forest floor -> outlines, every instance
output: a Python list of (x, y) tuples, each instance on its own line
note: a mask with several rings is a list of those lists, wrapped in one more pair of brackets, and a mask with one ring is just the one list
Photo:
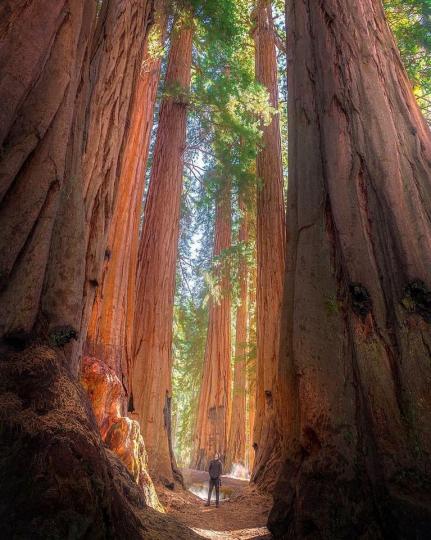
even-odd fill
[[(178, 489), (171, 491), (164, 489), (158, 490), (160, 499), (168, 513), (187, 526), (203, 538), (219, 540), (266, 540), (272, 538), (266, 526), (268, 516), (272, 502), (271, 497), (260, 494), (254, 488), (250, 487), (248, 481), (224, 476), (222, 478), (222, 495), (225, 500), (221, 500), (219, 509), (215, 507), (215, 502), (212, 502), (210, 507), (205, 507), (205, 499), (207, 495), (208, 474), (204, 472), (185, 469), (183, 473), (187, 490)], [(195, 493), (188, 490), (192, 489)]]

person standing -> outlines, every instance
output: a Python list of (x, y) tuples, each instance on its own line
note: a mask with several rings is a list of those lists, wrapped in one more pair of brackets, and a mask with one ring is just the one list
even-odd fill
[(219, 508), (219, 494), (221, 483), (222, 467), (222, 463), (219, 458), (219, 454), (216, 453), (213, 460), (210, 461), (208, 470), (209, 474), (209, 483), (208, 500), (205, 506), (210, 506), (210, 502), (213, 489), (215, 487), (216, 497), (216, 507)]

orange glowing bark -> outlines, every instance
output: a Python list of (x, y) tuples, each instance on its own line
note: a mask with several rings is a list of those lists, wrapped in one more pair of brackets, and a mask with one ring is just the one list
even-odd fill
[[(149, 149), (154, 110), (159, 81), (162, 58), (159, 50), (155, 56), (149, 50), (148, 39), (145, 43), (142, 65), (138, 77), (130, 123), (130, 129), (126, 143), (119, 181), (118, 198), (110, 230), (101, 285), (98, 290), (93, 307), (87, 337), (86, 352), (91, 356), (95, 356), (111, 367), (122, 382), (126, 401), (123, 405), (123, 415), (125, 406), (130, 399), (130, 381), (136, 288), (137, 252), (139, 237), (139, 228), (145, 179), (145, 172)], [(154, 39), (159, 49), (163, 50), (167, 21), (167, 10), (164, 2), (159, 2), (156, 9), (155, 18), (150, 37)]]
[[(209, 321), (202, 382), (201, 386), (195, 435), (195, 453), (193, 466), (197, 469), (206, 469), (209, 461), (213, 458), (215, 453), (219, 453), (223, 461), (226, 455), (231, 403), (231, 302), (229, 269), (227, 263), (222, 263), (218, 269), (219, 287), (219, 298), (211, 298), (209, 308)], [(230, 183), (227, 182), (220, 195), (216, 210), (213, 258), (218, 257), (231, 246), (231, 204)]]
[(137, 292), (135, 316), (135, 330), (132, 386), (134, 406), (138, 415), (148, 452), (149, 467), (153, 477), (168, 485), (172, 485), (177, 472), (170, 442), (170, 422), (173, 308), (183, 172), (183, 153), (185, 148), (188, 95), (191, 77), (192, 43), (194, 25), (191, 14), (186, 12), (179, 15), (174, 25), (165, 83), (165, 88), (168, 94), (163, 100), (161, 106), (149, 190), (145, 206), (143, 227), (138, 256)]
[[(124, 182), (121, 181), (121, 171), (126, 167), (129, 156), (125, 155), (127, 144), (137, 124), (129, 123), (136, 102), (137, 92), (152, 5), (151, 1), (142, 2), (135, 0), (126, 3), (121, 0), (110, 0), (103, 3), (98, 18), (98, 28), (95, 35), (92, 55), (91, 76), (95, 78), (86, 116), (86, 126), (82, 160), (83, 189), (85, 218), (87, 226), (86, 230), (85, 281), (83, 305), (83, 327), (87, 327), (95, 296), (102, 286), (104, 262), (108, 257), (108, 241), (115, 209), (125, 206)], [(118, 225), (114, 221), (113, 228)]]
[[(74, 373), (78, 372), (82, 346), (86, 337), (89, 316), (95, 294), (100, 285), (109, 229), (118, 192), (118, 176), (128, 130), (128, 116), (132, 106), (135, 84), (141, 65), (143, 47), (147, 34), (152, 2), (110, 0), (103, 3), (97, 19), (97, 24), (80, 81), (78, 96), (75, 101), (75, 116), (71, 131), (65, 177), (67, 189), (62, 192), (61, 210), (58, 214), (53, 232), (49, 268), (46, 276), (42, 308), (44, 317), (55, 334), (66, 327), (75, 329), (77, 338), (71, 348), (71, 368)], [(76, 325), (70, 324), (75, 319)]]

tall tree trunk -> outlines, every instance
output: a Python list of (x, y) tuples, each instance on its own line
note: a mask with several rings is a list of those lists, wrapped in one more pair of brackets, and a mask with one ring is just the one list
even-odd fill
[[(224, 261), (218, 268), (217, 272), (219, 281), (219, 298), (211, 298), (209, 306), (209, 318), (207, 339), (195, 435), (195, 455), (193, 465), (195, 469), (206, 469), (210, 460), (218, 453), (223, 461), (226, 455), (231, 405), (231, 303), (229, 267)], [(218, 257), (231, 246), (231, 185), (227, 181), (225, 187), (221, 190), (216, 210), (213, 258)]]
[[(236, 314), (236, 326), (233, 391), (232, 406), (234, 413), (231, 418), (228, 441), (227, 454), (225, 465), (228, 470), (235, 464), (246, 465), (246, 373), (248, 346), (247, 332), (248, 328), (248, 269), (246, 257), (242, 255), (239, 264), (239, 303)], [(240, 203), (240, 208), (243, 214), (239, 232), (239, 242), (245, 244), (248, 240), (248, 229), (247, 216), (245, 205)]]
[[(91, 47), (87, 46), (94, 24), (95, 6), (59, 2), (50, 10), (47, 20), (35, 5), (21, 6), (20, 17), (16, 6), (5, 12), (6, 38), (2, 46), (3, 54), (10, 57), (3, 62), (8, 75), (3, 82), (4, 101), (3, 120), (2, 192), (0, 272), (3, 284), (0, 294), (0, 334), (8, 336), (9, 341), (25, 343), (33, 336), (43, 334), (51, 344), (64, 346), (73, 373), (77, 375), (81, 346), (86, 334), (88, 303), (97, 287), (106, 243), (106, 233), (116, 193), (118, 163), (122, 150), (135, 75), (140, 65), (141, 54), (152, 2), (130, 2), (124, 10), (121, 1), (110, 0), (103, 4)], [(34, 42), (35, 46), (12, 47), (8, 35), (22, 35), (27, 45)], [(17, 79), (22, 82), (23, 93), (12, 86)], [(12, 60), (19, 53), (20, 62)], [(9, 68), (9, 62), (15, 62), (15, 66)], [(23, 69), (23, 60), (29, 68)]]
[(420, 114), (379, 0), (313, 2), (298, 0), (289, 3), (289, 227), (287, 278), (282, 330), (283, 376), (285, 383), (287, 455), (270, 520), (272, 531), (287, 538), (427, 538), (431, 525), (431, 480), (429, 467), (431, 448), (431, 192), (431, 132)]
[[(82, 190), (80, 178), (65, 175), (67, 149), (74, 116), (74, 106), (81, 77), (85, 79), (85, 68), (88, 64), (88, 45), (95, 21), (95, 6), (90, 2), (56, 1), (42, 2), (5, 2), (0, 9), (0, 63), (2, 74), (0, 85), (0, 319), (0, 338), (11, 345), (23, 348), (35, 337), (48, 339), (52, 344), (63, 346), (78, 335), (80, 327), (83, 278), (83, 263), (76, 263), (83, 255), (83, 244), (72, 236), (68, 245), (68, 230), (55, 231), (55, 225), (75, 202)], [(53, 291), (43, 285), (50, 275), (50, 262), (59, 257), (76, 262), (67, 275), (63, 276), (63, 265), (57, 271), (66, 282), (71, 274), (76, 281), (70, 289), (66, 283), (60, 283), (55, 292), (59, 300), (53, 305), (52, 299)], [(82, 234), (84, 227), (82, 212), (72, 225)], [(58, 234), (62, 235), (67, 249), (59, 252)]]
[[(263, 185), (257, 190), (257, 343), (256, 414), (253, 444), (256, 450), (252, 480), (263, 488), (272, 485), (279, 469), (281, 448), (278, 421), (280, 415), (277, 410), (277, 379), (279, 356), (279, 325), (282, 301), (285, 258), (285, 216), (283, 194), (283, 178), (280, 127), (277, 113), (269, 126), (263, 127), (263, 146), (258, 155), (257, 162), (257, 175)], [(271, 106), (278, 108), (277, 59), (271, 4), (271, 0), (257, 0), (255, 40), (256, 79), (268, 90)]]
[[(125, 195), (120, 180), (120, 172), (129, 165), (130, 154), (125, 153), (127, 143), (134, 134), (133, 130), (139, 127), (132, 122), (133, 129), (129, 136), (130, 119), (134, 111), (137, 95), (137, 88), (141, 82), (139, 76), (141, 71), (149, 21), (153, 2), (149, 1), (133, 0), (129, 3), (122, 0), (108, 0), (103, 3), (98, 19), (98, 28), (93, 41), (92, 60), (90, 68), (91, 90), (85, 120), (82, 165), (84, 208), (87, 227), (85, 236), (86, 246), (85, 262), (86, 266), (83, 306), (82, 340), (86, 338), (86, 332), (95, 296), (102, 283), (103, 262), (109, 256), (107, 251), (108, 239), (115, 207), (118, 200), (118, 208), (125, 204)], [(130, 145), (129, 152), (134, 152)]]
[(248, 407), (248, 415), (247, 420), (248, 424), (248, 428), (247, 449), (248, 453), (247, 460), (248, 458), (248, 463), (247, 467), (249, 471), (253, 471), (255, 456), (255, 449), (253, 446), (253, 438), (255, 422), (256, 412), (256, 382), (255, 377), (249, 377), (247, 383)]
[(256, 414), (256, 269), (254, 266), (249, 273), (249, 312), (248, 316), (249, 320), (248, 352), (247, 367), (247, 406), (248, 414), (247, 418), (248, 432), (247, 444), (248, 454), (248, 470), (251, 471), (253, 470), (255, 456), (255, 449), (253, 445), (255, 420)]
[(160, 110), (158, 129), (149, 189), (145, 206), (144, 221), (138, 256), (137, 293), (135, 316), (134, 360), (132, 381), (133, 399), (144, 439), (148, 447), (149, 466), (153, 477), (169, 485), (173, 483), (176, 467), (169, 441), (171, 390), (173, 305), (174, 300), (183, 171), (183, 154), (186, 142), (187, 96), (190, 88), (193, 28), (193, 22), (190, 11), (179, 15), (174, 26), (165, 83), (166, 91), (173, 93), (163, 99)]
[[(77, 363), (68, 342), (76, 336), (81, 327), (86, 253), (88, 234), (84, 202), (84, 178), (81, 169), (83, 138), (92, 122), (87, 107), (91, 102), (95, 117), (106, 112), (97, 108), (102, 92), (101, 85), (123, 104), (118, 110), (124, 110), (133, 77), (131, 70), (137, 59), (131, 55), (123, 62), (124, 51), (139, 50), (139, 45), (119, 15), (127, 14), (132, 2), (115, 12), (115, 2), (108, 2), (100, 15), (95, 47), (89, 46), (95, 27), (96, 1), (37, 1), (5, 0), (0, 7), (0, 217), (0, 335), (2, 416), (0, 434), (1, 461), (4, 465), (0, 493), (0, 517), (3, 537), (47, 537), (136, 538), (154, 534), (146, 519), (144, 498), (119, 460), (106, 452), (97, 430), (87, 397), (76, 380)], [(139, 30), (139, 39), (145, 39), (150, 2), (139, 2), (140, 16), (132, 9), (131, 17)], [(88, 141), (102, 151), (116, 153), (118, 149), (108, 149), (108, 135), (102, 145), (98, 136)], [(125, 130), (126, 115), (111, 116), (112, 129)], [(100, 174), (108, 184), (114, 176)], [(11, 346), (20, 350), (12, 353), (8, 350)], [(121, 146), (121, 137), (112, 140)]]
[[(102, 279), (93, 306), (87, 337), (86, 354), (97, 357), (113, 369), (123, 384), (124, 394), (128, 402), (130, 397), (130, 381), (136, 288), (137, 252), (139, 237), (139, 228), (145, 180), (146, 165), (148, 157), (155, 104), (160, 75), (162, 56), (159, 51), (151, 51), (148, 40), (145, 42), (142, 65), (138, 76), (132, 113), (130, 120), (130, 130), (128, 134), (119, 178), (118, 197), (110, 229)], [(166, 2), (158, 2), (149, 40), (154, 41), (159, 49), (163, 51), (167, 22)]]

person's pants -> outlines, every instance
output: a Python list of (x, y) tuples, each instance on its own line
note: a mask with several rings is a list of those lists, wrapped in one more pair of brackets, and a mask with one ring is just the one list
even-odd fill
[(214, 479), (210, 478), (209, 483), (208, 502), (209, 505), (210, 503), (211, 497), (213, 489), (214, 488), (215, 488), (216, 496), (216, 504), (218, 507), (219, 503), (219, 495), (220, 483), (220, 479)]

